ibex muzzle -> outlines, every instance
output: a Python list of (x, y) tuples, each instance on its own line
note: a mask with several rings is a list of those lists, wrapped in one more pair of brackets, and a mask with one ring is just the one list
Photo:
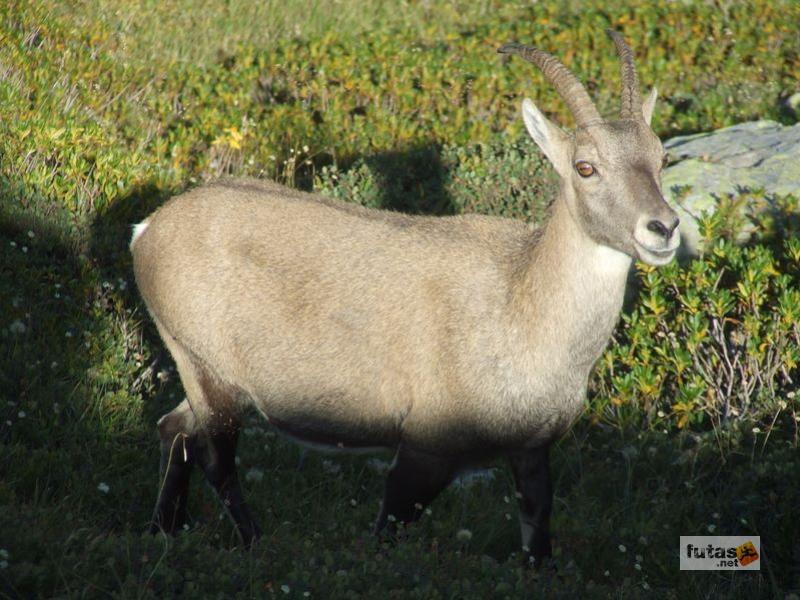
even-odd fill
[(279, 429), (302, 441), (339, 448), (386, 447), (396, 452), (376, 530), (412, 522), (459, 471), (500, 455), (509, 457), (518, 490), (523, 548), (538, 561), (550, 554), (549, 519), (552, 497), (547, 449), (581, 413), (589, 372), (607, 343), (619, 316), (631, 258), (662, 265), (673, 257), (678, 242), (677, 217), (664, 201), (658, 183), (663, 147), (649, 127), (656, 94), (641, 102), (630, 50), (617, 34), (612, 33), (623, 63), (623, 99), (620, 120), (603, 121), (580, 82), (555, 58), (537, 49), (507, 44), (500, 52), (518, 54), (539, 66), (573, 111), (578, 129), (570, 136), (549, 121), (528, 99), (522, 104), (526, 128), (562, 177), (548, 226), (537, 231), (518, 221), (477, 215), (435, 218), (372, 210), (245, 178), (206, 185), (170, 200), (136, 228), (131, 244), (137, 284), (166, 346), (175, 359), (187, 398), (159, 421), (163, 481), (153, 519), (153, 530), (174, 531), (185, 523), (189, 474), (196, 463), (217, 491), (248, 545), (260, 532), (245, 503), (236, 474), (235, 453), (242, 409), (254, 405)]

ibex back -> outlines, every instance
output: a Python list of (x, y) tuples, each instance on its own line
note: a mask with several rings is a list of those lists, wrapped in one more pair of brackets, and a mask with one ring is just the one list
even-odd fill
[(656, 93), (642, 103), (630, 50), (618, 34), (611, 32), (622, 62), (622, 111), (618, 121), (603, 120), (580, 82), (555, 58), (539, 50), (510, 43), (499, 50), (536, 63), (569, 106), (578, 125), (572, 136), (561, 131), (527, 99), (521, 108), (527, 129), (562, 178), (547, 226), (541, 231), (516, 221), (484, 216), (420, 217), (363, 208), (252, 179), (226, 180), (196, 189), (171, 200), (136, 228), (132, 242), (136, 281), (166, 346), (174, 357), (187, 398), (159, 421), (163, 481), (153, 520), (153, 530), (174, 531), (185, 523), (189, 472), (196, 463), (221, 496), (246, 544), (260, 533), (244, 501), (236, 473), (235, 454), (242, 409), (254, 405), (274, 426), (300, 441), (337, 448), (383, 447), (396, 450), (376, 530), (414, 521), (458, 471), (498, 455), (509, 456), (519, 492), (523, 548), (537, 561), (550, 554), (549, 519), (552, 495), (547, 448), (580, 414), (590, 370), (606, 345), (619, 314), (632, 257), (658, 266), (671, 260), (678, 244), (677, 217), (661, 196), (659, 178), (664, 150), (649, 126)]

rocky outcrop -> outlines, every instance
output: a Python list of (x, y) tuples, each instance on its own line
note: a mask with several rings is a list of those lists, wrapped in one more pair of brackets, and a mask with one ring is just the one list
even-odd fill
[(771, 121), (757, 121), (740, 124), (712, 132), (673, 138), (663, 143), (672, 163), (664, 172), (662, 180), (664, 192), (678, 209), (682, 221), (681, 229), (685, 251), (696, 255), (699, 244), (697, 217), (705, 211), (711, 211), (730, 194), (762, 189), (767, 197), (788, 194), (800, 195), (800, 124), (786, 127)]

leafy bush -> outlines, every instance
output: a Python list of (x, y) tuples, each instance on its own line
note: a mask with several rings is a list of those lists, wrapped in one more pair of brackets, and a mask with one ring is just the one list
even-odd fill
[[(800, 240), (790, 228), (800, 212), (796, 199), (788, 197), (779, 201), (787, 212), (776, 221), (774, 214), (750, 215), (762, 243), (742, 246), (732, 240), (745, 228), (738, 202), (724, 199), (722, 209), (701, 220), (701, 229), (708, 249), (704, 256), (685, 264), (674, 263), (659, 269), (639, 264), (641, 288), (636, 307), (624, 314), (612, 345), (599, 363), (592, 409), (596, 418), (602, 418), (623, 426), (717, 428), (736, 420), (756, 427), (764, 421), (770, 429), (784, 413), (790, 431), (796, 432), (800, 401), (796, 394), (800, 380)], [(772, 243), (763, 243), (772, 235)]]
[[(654, 126), (660, 135), (710, 129), (754, 118), (783, 118), (777, 100), (795, 91), (800, 43), (794, 29), (800, 13), (797, 2), (761, 0), (745, 4), (615, 2), (571, 3), (546, 2), (478, 11), (469, 22), (432, 19), (426, 28), (378, 27), (359, 34), (336, 28), (312, 39), (282, 35), (260, 45), (245, 43), (202, 64), (167, 60), (174, 15), (153, 21), (146, 61), (131, 55), (129, 23), (115, 22), (113, 14), (102, 20), (78, 19), (53, 2), (9, 2), (0, 6), (0, 24), (5, 42), (0, 48), (4, 84), (0, 90), (0, 174), (82, 216), (107, 207), (140, 185), (154, 185), (165, 190), (181, 189), (193, 180), (228, 172), (248, 173), (307, 185), (313, 177), (308, 171), (333, 163), (341, 167), (361, 157), (425, 147), (486, 142), (497, 132), (520, 132), (519, 97), (529, 95), (568, 126), (572, 117), (536, 68), (519, 60), (500, 59), (494, 49), (510, 39), (536, 44), (557, 54), (585, 81), (604, 111), (617, 111), (618, 62), (603, 28), (622, 29), (636, 51), (643, 83), (657, 83), (662, 95)], [(205, 45), (210, 33), (201, 27), (182, 34), (188, 45)], [(230, 26), (223, 18), (217, 25), (224, 32)]]
[(468, 146), (447, 145), (440, 149), (433, 148), (421, 149), (404, 154), (390, 153), (357, 160), (350, 168), (343, 170), (335, 166), (323, 167), (314, 186), (326, 195), (371, 207), (386, 208), (415, 213), (454, 214), (465, 212), (491, 214), (540, 222), (545, 220), (547, 207), (554, 197), (556, 180), (544, 158), (526, 137), (515, 141), (501, 140)]

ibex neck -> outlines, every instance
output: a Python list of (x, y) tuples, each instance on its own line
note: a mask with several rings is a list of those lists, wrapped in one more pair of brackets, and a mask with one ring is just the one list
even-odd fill
[(630, 257), (613, 249), (599, 245), (586, 235), (572, 217), (562, 196), (553, 205), (553, 212), (540, 239), (526, 251), (519, 264), (519, 277), (513, 300), (515, 317), (518, 325), (541, 344), (552, 347), (556, 351), (569, 353), (576, 361), (595, 361), (605, 345), (617, 321), (622, 304), (627, 276), (631, 262)]

